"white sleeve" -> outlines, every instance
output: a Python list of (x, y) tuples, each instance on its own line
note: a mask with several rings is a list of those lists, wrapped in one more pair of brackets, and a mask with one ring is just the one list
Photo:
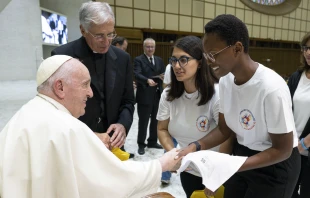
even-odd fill
[(170, 84), (171, 82), (171, 66), (169, 63), (166, 67), (164, 78), (163, 82), (166, 84)]
[(219, 85), (219, 112), (223, 114), (223, 109), (224, 111), (223, 107), (224, 103), (224, 91), (225, 87), (223, 81), (222, 83), (222, 78), (224, 77), (220, 78)]
[(216, 124), (218, 125), (219, 114), (220, 104), (219, 89), (219, 85), (217, 84), (215, 84), (215, 93), (213, 97), (215, 97), (211, 100), (215, 100), (213, 102), (212, 110), (213, 114), (213, 118)]
[[(99, 138), (88, 129), (72, 133), (69, 141), (71, 145), (65, 144), (63, 146), (71, 147), (71, 149), (58, 148), (61, 152), (63, 158), (63, 164), (69, 163), (71, 158), (74, 165), (70, 166), (71, 170), (75, 173), (72, 177), (72, 184), (77, 184), (79, 187), (79, 197), (83, 198), (90, 197), (142, 197), (148, 194), (155, 193), (159, 187), (162, 169), (159, 161), (155, 160), (144, 162), (126, 160), (128, 161), (121, 161), (104, 146)], [(65, 149), (69, 152), (68, 157), (62, 153)], [(70, 171), (66, 170), (66, 178)], [(75, 181), (73, 176), (76, 176)]]
[(218, 98), (215, 103), (214, 103), (212, 108), (213, 114), (213, 118), (216, 124), (218, 125), (219, 114), (220, 106), (220, 99)]
[(294, 120), (292, 111), (292, 107), (291, 103), (290, 96), (280, 89), (277, 90), (267, 95), (264, 100), (264, 110), (266, 117), (266, 121), (267, 129), (269, 133), (277, 134), (281, 134), (290, 132), (294, 130)]
[(161, 121), (166, 120), (170, 117), (170, 113), (171, 103), (170, 101), (167, 101), (167, 96), (169, 88), (165, 88), (167, 89), (164, 89), (161, 95), (157, 116), (157, 120)]

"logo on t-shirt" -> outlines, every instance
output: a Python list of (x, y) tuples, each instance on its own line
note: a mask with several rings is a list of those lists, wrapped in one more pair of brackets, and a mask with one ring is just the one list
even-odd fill
[(209, 125), (209, 121), (207, 117), (208, 116), (199, 116), (196, 121), (196, 125), (198, 130), (202, 132), (206, 132), (209, 128), (210, 127)]
[(246, 109), (245, 109), (241, 111), (240, 114), (239, 120), (242, 127), (247, 130), (251, 130), (255, 126), (256, 122), (255, 118), (250, 110)]

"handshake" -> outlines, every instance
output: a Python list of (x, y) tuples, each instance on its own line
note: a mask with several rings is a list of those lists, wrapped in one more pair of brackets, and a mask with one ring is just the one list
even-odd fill
[(178, 156), (179, 152), (180, 151), (175, 148), (167, 152), (162, 156), (158, 159), (160, 163), (162, 168), (162, 172), (169, 171), (175, 172), (179, 168), (181, 164), (181, 159), (184, 157), (180, 157)]

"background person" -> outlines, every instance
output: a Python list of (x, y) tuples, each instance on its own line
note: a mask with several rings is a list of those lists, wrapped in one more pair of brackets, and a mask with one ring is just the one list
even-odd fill
[[(238, 171), (224, 184), (225, 188), (224, 197), (229, 198), (243, 197), (248, 198), (258, 197), (271, 198), (277, 197), (290, 198), (293, 192), (298, 176), (300, 169), (300, 157), (297, 147), (298, 143), (292, 110), (292, 105), (289, 90), (283, 78), (272, 70), (252, 60), (248, 53), (249, 47), (249, 35), (245, 24), (233, 15), (220, 15), (205, 25), (205, 33), (203, 43), (206, 58), (211, 67), (218, 67), (217, 72), (222, 76), (219, 83), (220, 101), (220, 110), (218, 127), (213, 130), (206, 136), (198, 141), (202, 149), (208, 149), (220, 144), (229, 138), (232, 133), (236, 133), (237, 143), (233, 145), (233, 154), (237, 156), (248, 156), (248, 158)], [(188, 147), (183, 149), (179, 156), (192, 152), (197, 150), (197, 146), (191, 143)], [(212, 194), (207, 190), (205, 190), (206, 195)]]
[(82, 37), (76, 40), (52, 50), (52, 55), (59, 54), (69, 55), (82, 61), (89, 71), (91, 76), (91, 87), (95, 96), (88, 100), (85, 114), (79, 118), (83, 122), (102, 140), (106, 139), (106, 136), (112, 132), (114, 132), (111, 138), (111, 147), (122, 147), (125, 142), (127, 134), (131, 126), (133, 120), (134, 106), (134, 97), (132, 83), (132, 67), (129, 54), (118, 48), (111, 46), (112, 39), (116, 37), (116, 33), (114, 28), (115, 22), (114, 14), (109, 4), (101, 2), (90, 2), (82, 3), (79, 13), (80, 27)]
[[(112, 40), (112, 45), (115, 46), (120, 49), (126, 52), (127, 46), (128, 46), (128, 42), (126, 38), (118, 36), (116, 37)], [(133, 83), (133, 88), (136, 89), (136, 85), (134, 80)], [(132, 154), (131, 152), (129, 158), (133, 158), (134, 156), (133, 152)], [(124, 146), (123, 145), (121, 148), (124, 152), (125, 150)]]
[[(127, 49), (128, 43), (127, 39), (123, 37), (118, 36), (116, 37), (112, 40), (112, 45), (116, 46), (118, 48), (123, 50), (124, 51), (128, 50)], [(134, 80), (133, 83), (133, 88), (136, 89), (136, 84)]]
[[(163, 82), (163, 88), (167, 87), (171, 82), (171, 65), (170, 63), (166, 66)], [(166, 185), (170, 184), (171, 172), (169, 171), (167, 171), (162, 173), (162, 177), (161, 179), (162, 185)], [(177, 143), (178, 144), (175, 138), (172, 137), (172, 140), (174, 144), (174, 147), (177, 147)], [(165, 151), (166, 153), (166, 150)]]
[[(170, 59), (170, 63), (173, 69), (171, 73), (171, 84), (163, 92), (161, 96), (157, 117), (158, 121), (158, 136), (161, 144), (167, 151), (172, 150), (175, 146), (171, 138), (176, 139), (182, 149), (191, 144), (195, 145), (194, 142), (202, 138), (217, 126), (219, 109), (219, 99), (218, 80), (211, 70), (203, 56), (202, 40), (195, 36), (187, 36), (177, 40), (173, 48), (172, 56)], [(180, 176), (182, 185), (187, 197), (189, 198), (195, 190), (202, 190), (206, 187), (202, 184), (202, 179), (199, 173), (195, 172), (182, 172)], [(219, 151), (217, 146), (211, 150)]]
[(168, 86), (171, 82), (171, 64), (169, 63), (166, 67), (164, 76), (163, 83), (164, 88)]
[[(137, 90), (136, 95), (137, 109), (139, 118), (138, 127), (138, 135), (137, 142), (139, 147), (138, 152), (142, 156), (145, 152), (145, 147), (160, 149), (163, 147), (157, 143), (157, 122), (156, 117), (158, 109), (159, 99), (163, 89), (162, 84), (163, 74), (165, 71), (165, 67), (162, 59), (158, 56), (154, 56), (155, 48), (155, 40), (148, 38), (143, 41), (144, 54), (139, 56), (134, 59), (134, 68), (135, 78), (137, 82)], [(151, 118), (149, 129), (149, 137), (147, 140), (147, 144), (145, 144), (145, 141), (147, 133), (147, 128), (149, 121)], [(154, 78), (152, 77), (162, 75), (160, 78)]]
[(306, 198), (310, 197), (310, 178), (309, 180), (310, 172), (309, 157), (310, 137), (310, 120), (310, 110), (305, 107), (310, 107), (310, 33), (307, 33), (303, 38), (300, 44), (301, 46), (301, 52), (300, 59), (302, 64), (298, 71), (292, 74), (292, 75), (289, 79), (288, 84), (291, 94), (293, 103), (293, 107), (294, 119), (297, 132), (299, 139), (298, 148), (301, 155), (301, 169), (298, 181), (295, 188), (292, 198)]
[(128, 43), (127, 39), (123, 37), (118, 36), (116, 37), (112, 40), (112, 45), (113, 45), (123, 50), (124, 51), (128, 50), (127, 49)]
[(61, 197), (78, 197), (82, 198), (95, 197), (139, 197), (156, 192), (159, 186), (161, 171), (171, 170), (179, 160), (174, 159), (177, 153), (175, 150), (166, 154), (157, 160), (147, 162), (121, 161), (109, 151), (84, 123), (80, 122), (77, 118), (84, 114), (86, 101), (94, 95), (90, 86), (90, 76), (86, 67), (78, 60), (66, 55), (56, 55), (44, 60), (37, 71), (37, 96), (24, 105), (11, 119), (0, 133), (0, 197), (24, 198)]

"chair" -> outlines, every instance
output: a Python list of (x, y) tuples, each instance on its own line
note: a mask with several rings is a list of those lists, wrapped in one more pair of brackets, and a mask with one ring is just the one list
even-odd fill
[(170, 194), (171, 193), (163, 192), (158, 192), (153, 194), (152, 194), (142, 197), (143, 198), (176, 198)]
[[(208, 197), (204, 194), (204, 190), (197, 190), (195, 191), (194, 191), (190, 198), (206, 198)], [(209, 196), (209, 198), (223, 198), (224, 196), (224, 188), (222, 185), (217, 191), (215, 195), (216, 196)]]

